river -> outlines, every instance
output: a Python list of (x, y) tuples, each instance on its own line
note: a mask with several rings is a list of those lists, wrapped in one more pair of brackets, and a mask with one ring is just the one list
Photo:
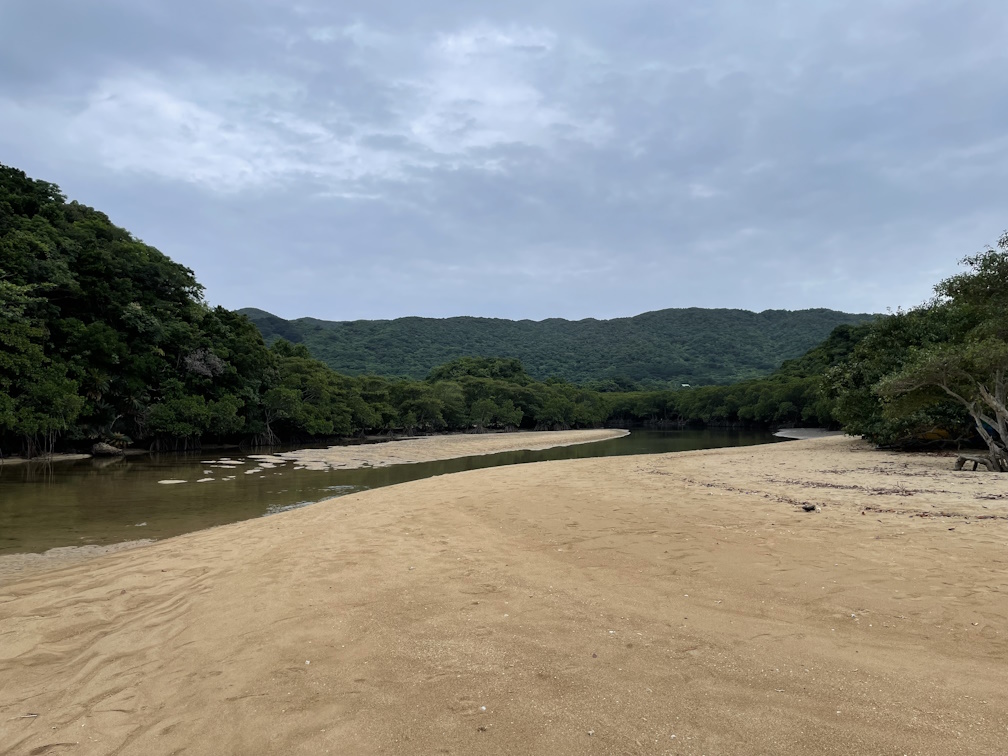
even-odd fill
[[(553, 460), (636, 454), (650, 454), (764, 443), (779, 441), (767, 432), (710, 429), (662, 431), (634, 430), (629, 436), (600, 442), (536, 451), (520, 451), (390, 467), (324, 471), (294, 470), (294, 463), (280, 465), (247, 475), (257, 462), (235, 452), (221, 452), (232, 459), (236, 469), (230, 472), (210, 463), (223, 457), (205, 452), (195, 455), (172, 454), (0, 467), (0, 554), (37, 553), (56, 547), (111, 544), (140, 539), (157, 539), (265, 515), (364, 490), (439, 475), (494, 466)], [(176, 485), (158, 483), (167, 480), (194, 481)]]

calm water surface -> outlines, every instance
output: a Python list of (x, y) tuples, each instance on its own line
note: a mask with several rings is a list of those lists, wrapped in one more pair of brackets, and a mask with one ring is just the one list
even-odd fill
[[(211, 466), (204, 461), (222, 459), (215, 454), (150, 456), (0, 467), (0, 554), (44, 551), (52, 547), (115, 543), (143, 538), (159, 539), (213, 526), (253, 518), (355, 492), (445, 474), (488, 467), (551, 460), (669, 452), (775, 442), (770, 433), (718, 430), (680, 430), (676, 431), (636, 431), (619, 439), (540, 451), (521, 451), (391, 467), (325, 471), (293, 470), (293, 463), (247, 475), (257, 462), (232, 450), (220, 454), (245, 463), (230, 471)], [(158, 484), (167, 479), (188, 481), (177, 485)], [(214, 480), (197, 483), (202, 477)]]

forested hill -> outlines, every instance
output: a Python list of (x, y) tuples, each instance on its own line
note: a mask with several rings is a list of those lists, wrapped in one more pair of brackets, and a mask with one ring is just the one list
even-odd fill
[(874, 316), (821, 309), (793, 311), (769, 310), (760, 313), (729, 309), (667, 309), (615, 320), (512, 320), (466, 317), (439, 319), (412, 317), (390, 320), (326, 321), (310, 318), (285, 320), (264, 311), (251, 308), (239, 311), (252, 319), (269, 344), (280, 338), (305, 345), (314, 357), (343, 373), (423, 378), (437, 365), (465, 356), (520, 358), (531, 377), (542, 380), (552, 376), (611, 390), (633, 386), (694, 385), (724, 384), (765, 375), (823, 341), (837, 325), (863, 323)]
[[(468, 318), (356, 322), (284, 321), (257, 310), (250, 312), (273, 342), (269, 348), (249, 317), (206, 303), (194, 273), (114, 224), (102, 212), (66, 199), (57, 186), (0, 164), (0, 461), (10, 451), (39, 452), (133, 446), (160, 450), (198, 448), (203, 442), (262, 445), (284, 442), (310, 443), (354, 435), (644, 425), (663, 427), (687, 423), (769, 426), (787, 424), (834, 425), (886, 445), (985, 442), (995, 469), (1008, 470), (1006, 376), (1008, 366), (1008, 231), (994, 248), (965, 259), (968, 271), (939, 283), (929, 304), (855, 326), (867, 317), (827, 311), (666, 310), (614, 321), (511, 321)], [(311, 356), (310, 349), (345, 371), (421, 375), (424, 379), (344, 375)], [(766, 376), (724, 385), (706, 385), (769, 372), (787, 357), (798, 357), (810, 345), (815, 348)], [(624, 390), (631, 383), (674, 382), (672, 390)]]
[[(272, 319), (296, 344), (276, 338), (269, 348), (254, 324), (244, 315), (207, 304), (193, 272), (141, 241), (94, 209), (67, 199), (54, 184), (33, 179), (16, 168), (0, 165), (0, 460), (13, 450), (33, 455), (58, 449), (115, 453), (115, 447), (138, 446), (157, 450), (198, 448), (205, 442), (268, 445), (278, 442), (309, 442), (355, 435), (523, 428), (549, 429), (620, 424), (832, 422), (835, 401), (821, 393), (821, 375), (859, 343), (864, 334), (843, 324), (817, 352), (768, 378), (734, 386), (684, 390), (617, 392), (617, 380), (584, 386), (560, 380), (534, 381), (517, 359), (465, 356), (450, 362), (441, 356), (463, 352), (529, 354), (537, 375), (566, 374), (577, 380), (607, 374), (709, 381), (764, 370), (815, 341), (838, 321), (858, 318), (824, 311), (756, 314), (733, 311), (671, 311), (615, 321), (515, 323), (467, 318), (444, 321), (415, 319), (349, 325), (312, 323), (303, 336), (294, 324)], [(342, 334), (346, 351), (360, 350), (365, 359), (347, 360), (345, 370), (428, 374), (424, 380), (344, 375), (311, 357), (308, 336)], [(424, 345), (417, 353), (406, 349), (412, 341)], [(858, 393), (854, 408), (869, 406)]]

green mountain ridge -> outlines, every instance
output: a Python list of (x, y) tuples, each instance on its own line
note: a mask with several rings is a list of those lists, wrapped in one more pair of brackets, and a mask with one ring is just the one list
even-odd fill
[(601, 320), (591, 318), (574, 321), (557, 318), (534, 321), (463, 316), (443, 319), (412, 317), (384, 320), (327, 321), (309, 317), (287, 320), (253, 307), (239, 310), (257, 326), (268, 344), (282, 338), (306, 346), (313, 356), (340, 372), (353, 375), (369, 374), (422, 378), (439, 365), (466, 356), (518, 358), (532, 377), (541, 380), (554, 376), (578, 383), (610, 384), (610, 388), (641, 386), (663, 386), (724, 384), (767, 375), (787, 360), (797, 358), (824, 340), (837, 325), (857, 325), (874, 319), (876, 315), (847, 313), (826, 309), (749, 311), (745, 310), (691, 308), (658, 310), (630, 317)]

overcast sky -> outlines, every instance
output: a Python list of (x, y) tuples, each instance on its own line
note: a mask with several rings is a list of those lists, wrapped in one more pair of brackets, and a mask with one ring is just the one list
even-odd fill
[(280, 315), (346, 319), (469, 314), (518, 318), (623, 316), (668, 307), (806, 308), (878, 311), (920, 303), (936, 280), (955, 271), (958, 259), (993, 242), (1008, 223), (1008, 5), (1004, 0), (721, 0), (689, 1), (510, 0), (506, 2), (257, 0), (5, 0), (0, 3), (0, 161), (47, 180), (194, 270), (212, 304), (259, 307)]

